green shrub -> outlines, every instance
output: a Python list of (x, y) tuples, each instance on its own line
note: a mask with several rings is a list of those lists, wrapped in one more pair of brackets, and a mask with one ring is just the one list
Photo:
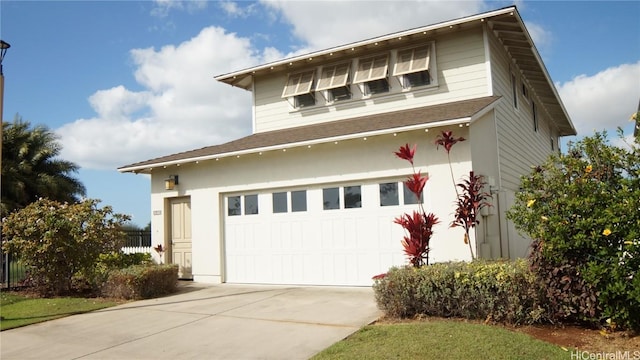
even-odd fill
[(115, 270), (122, 269), (135, 265), (154, 264), (150, 253), (136, 253), (126, 254), (121, 251), (108, 253), (99, 255), (95, 267), (88, 273), (79, 272), (74, 279), (76, 288), (86, 288), (86, 290), (99, 293), (101, 288), (108, 279), (110, 273)]
[(566, 155), (555, 154), (521, 180), (521, 192), (517, 193), (515, 206), (509, 211), (508, 216), (514, 223), (517, 229), (537, 241), (532, 258), (532, 265), (541, 277), (547, 293), (549, 310), (556, 320), (569, 321), (582, 321), (602, 325), (613, 323), (625, 328), (640, 329), (640, 240), (640, 142), (619, 147), (608, 144), (606, 133), (597, 133), (574, 144), (570, 144)]
[(113, 269), (120, 269), (135, 265), (139, 265), (152, 264), (153, 262), (152, 257), (150, 253), (134, 253), (126, 254), (121, 251), (117, 251), (106, 254), (100, 254), (98, 260), (98, 264), (106, 268)]
[(4, 242), (2, 250), (16, 255), (29, 270), (30, 278), (41, 293), (58, 295), (73, 291), (74, 279), (80, 275), (86, 279), (92, 279), (100, 254), (119, 251), (124, 240), (124, 234), (120, 229), (123, 223), (128, 220), (128, 215), (114, 214), (111, 207), (98, 208), (99, 201), (88, 199), (76, 204), (62, 203), (45, 199), (40, 199), (13, 213), (3, 220), (2, 233)]
[(110, 272), (107, 280), (102, 288), (101, 295), (108, 297), (130, 299), (144, 299), (157, 297), (175, 292), (177, 288), (178, 270), (178, 266), (174, 264), (166, 264), (164, 265), (135, 265)]
[(412, 317), (418, 315), (479, 319), (495, 322), (518, 324), (529, 324), (544, 321), (545, 315), (541, 302), (543, 298), (534, 276), (525, 260), (519, 260), (514, 262), (500, 261), (492, 262), (477, 260), (469, 263), (465, 262), (439, 263), (420, 268), (403, 267), (391, 269), (385, 276), (377, 277), (374, 284), (375, 297), (379, 308), (391, 317)]

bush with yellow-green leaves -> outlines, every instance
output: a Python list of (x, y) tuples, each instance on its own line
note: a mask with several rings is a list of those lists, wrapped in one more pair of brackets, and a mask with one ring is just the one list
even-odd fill
[[(78, 203), (68, 204), (41, 198), (3, 219), (2, 229), (3, 241), (3, 251), (16, 255), (27, 268), (33, 283), (43, 295), (60, 295), (74, 291), (74, 282), (79, 277), (90, 282), (96, 279), (97, 266), (101, 255), (120, 251), (126, 235), (121, 231), (122, 225), (130, 218), (126, 215), (114, 213), (110, 206), (98, 207), (99, 200), (87, 199)], [(88, 284), (92, 287), (96, 287), (100, 284)]]
[[(543, 164), (533, 169), (531, 173), (522, 179), (521, 190), (516, 196), (516, 204), (507, 214), (518, 230), (534, 240), (531, 265), (543, 284), (547, 301), (546, 309), (553, 321), (578, 321), (605, 326), (640, 329), (640, 143), (637, 137), (634, 143), (621, 142), (621, 147), (609, 144), (606, 133), (596, 133), (568, 146), (567, 154), (554, 154)], [(620, 130), (620, 139), (624, 139)]]

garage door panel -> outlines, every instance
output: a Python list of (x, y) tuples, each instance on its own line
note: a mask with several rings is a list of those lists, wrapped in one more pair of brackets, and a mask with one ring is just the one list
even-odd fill
[[(400, 239), (404, 236), (402, 228), (392, 221), (405, 210), (400, 206), (386, 208), (378, 206), (379, 199), (365, 198), (378, 195), (377, 183), (372, 190), (363, 186), (363, 208), (322, 210), (322, 189), (307, 190), (307, 211), (271, 214), (271, 206), (259, 203), (260, 215), (227, 216), (225, 222), (226, 282), (242, 283), (334, 285), (372, 285), (371, 277), (385, 271), (392, 266), (407, 263), (401, 251)], [(259, 199), (270, 198), (272, 194), (260, 194)], [(377, 205), (367, 209), (366, 204)]]

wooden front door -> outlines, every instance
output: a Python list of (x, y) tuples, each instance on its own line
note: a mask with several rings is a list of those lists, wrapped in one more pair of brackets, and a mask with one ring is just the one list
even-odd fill
[(171, 228), (170, 231), (171, 237), (170, 239), (171, 263), (179, 265), (178, 275), (180, 279), (192, 279), (192, 250), (191, 227), (191, 218), (190, 197), (170, 199), (170, 224)]

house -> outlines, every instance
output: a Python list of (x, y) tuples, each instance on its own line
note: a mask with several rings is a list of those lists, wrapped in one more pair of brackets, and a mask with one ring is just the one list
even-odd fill
[(419, 144), (414, 166), (430, 176), (423, 200), (424, 207), (441, 219), (431, 243), (431, 262), (471, 259), (461, 228), (449, 228), (456, 196), (445, 151), (437, 151), (434, 142), (439, 132), (450, 130), (468, 140), (455, 145), (451, 152), (452, 169), (457, 180), (472, 170), (488, 178), (493, 206), (486, 211), (470, 241), (482, 258), (514, 258), (526, 255), (529, 241), (519, 236), (505, 216), (520, 185), (520, 177), (559, 148), (559, 138), (577, 133), (516, 7), (510, 7), (349, 44), (217, 76), (216, 80), (231, 85), (228, 91), (252, 91), (253, 134), (238, 140), (123, 166), (118, 171), (151, 174), (152, 242), (166, 247), (165, 262), (180, 264), (180, 276), (202, 282), (334, 285), (372, 285), (371, 277), (395, 265), (407, 264), (400, 242), (404, 231), (393, 219), (416, 208), (416, 199), (406, 192), (402, 182), (413, 171), (409, 163), (393, 156), (401, 144)]

